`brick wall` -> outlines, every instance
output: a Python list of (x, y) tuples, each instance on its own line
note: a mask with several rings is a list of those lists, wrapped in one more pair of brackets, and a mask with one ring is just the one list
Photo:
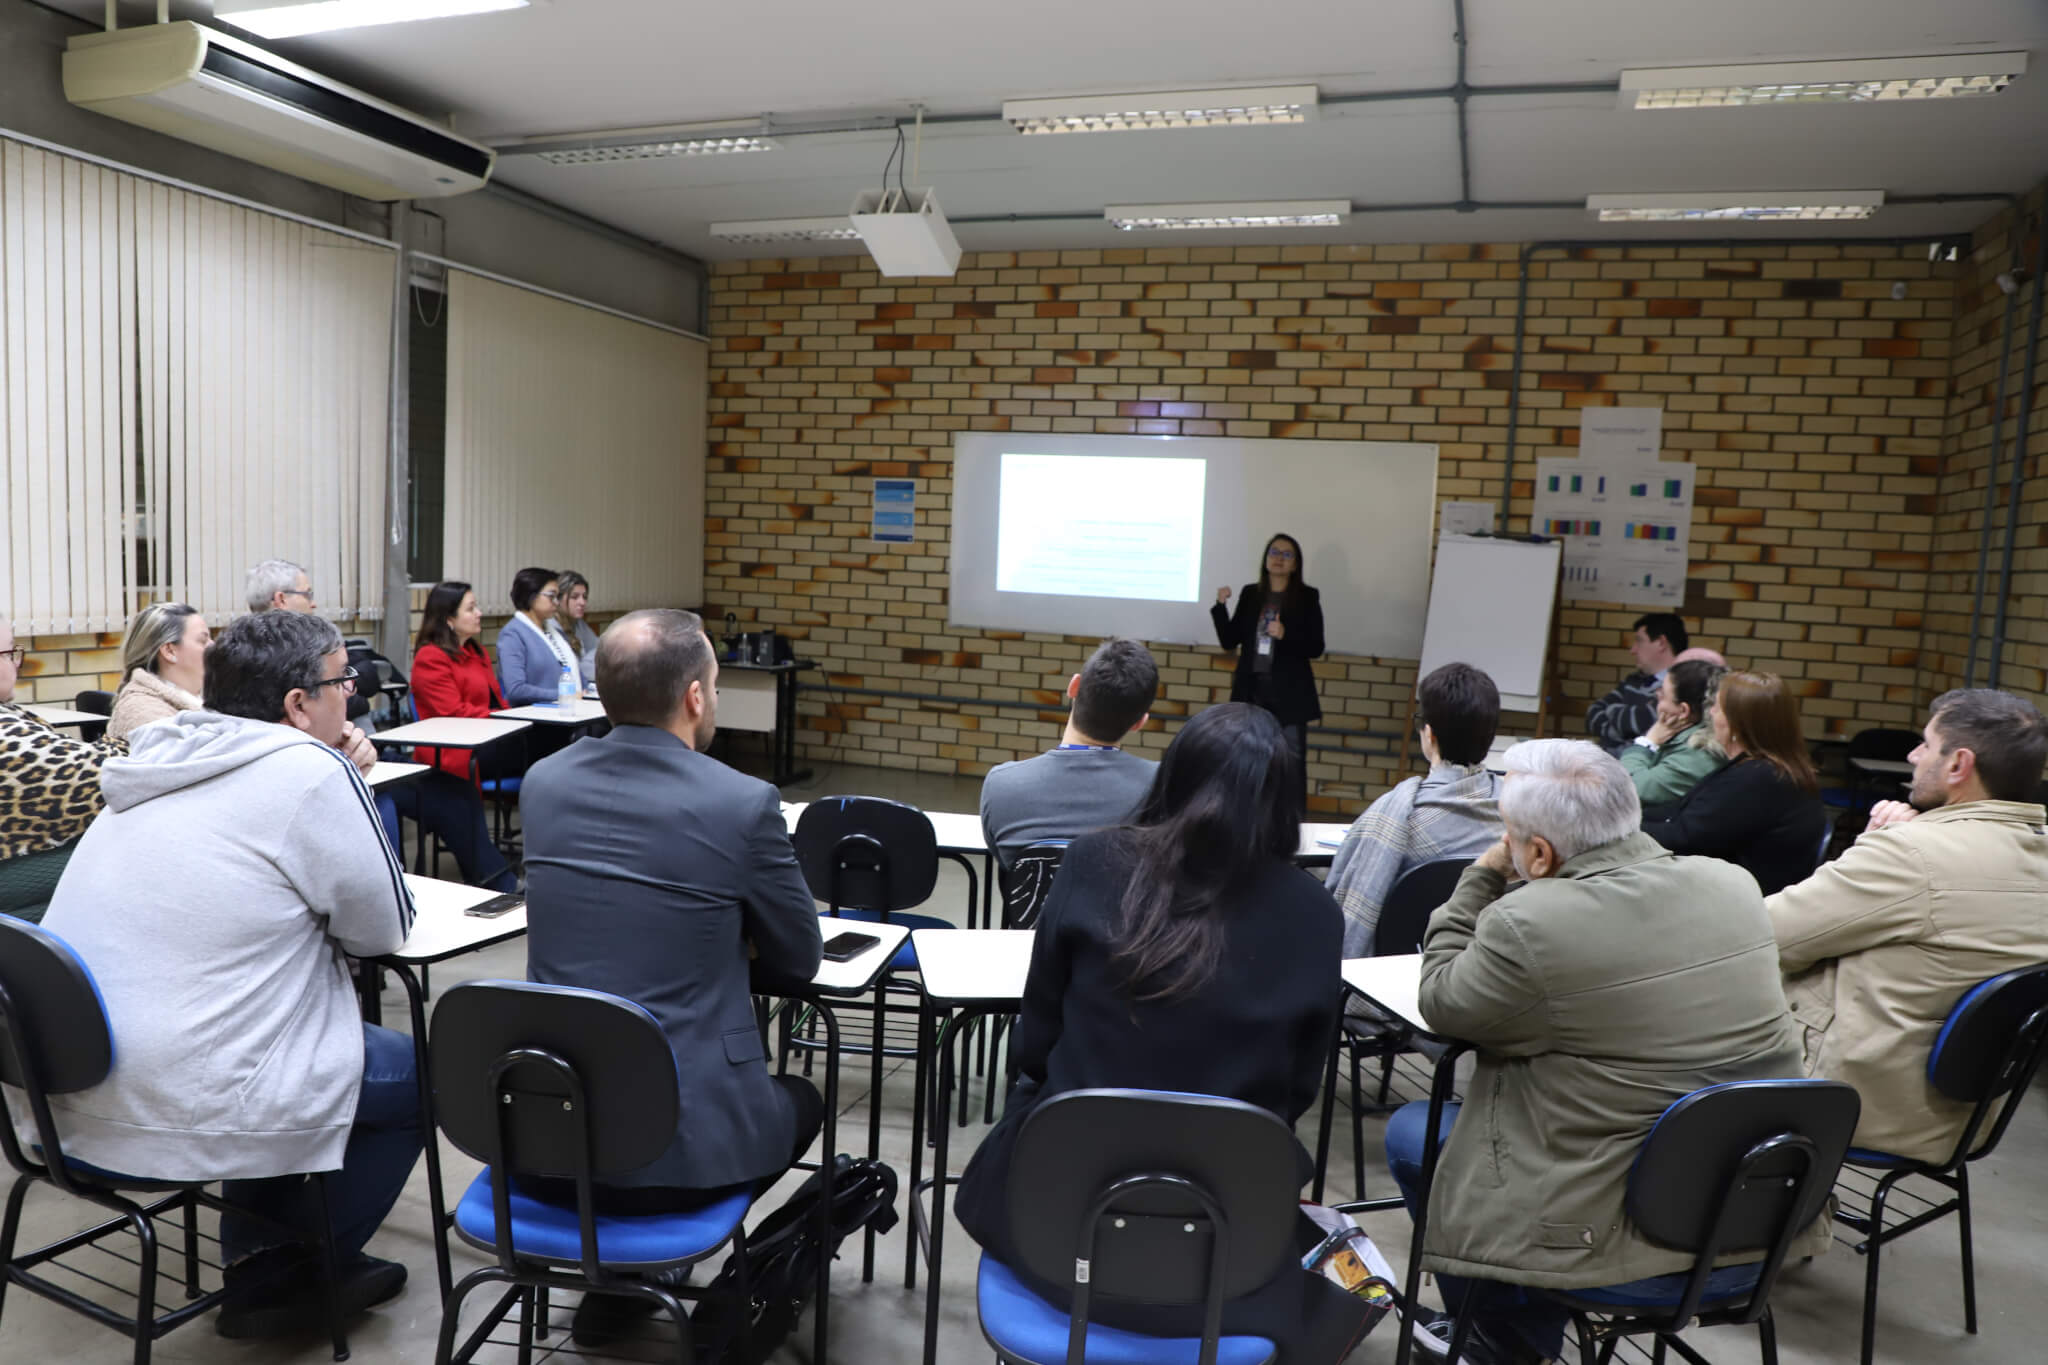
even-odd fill
[[(804, 748), (842, 760), (969, 774), (1042, 748), (1056, 731), (1060, 691), (1094, 640), (949, 628), (946, 621), (951, 435), (965, 429), (1421, 441), (1440, 444), (1439, 498), (1497, 498), (1506, 443), (1518, 251), (1517, 246), (1209, 247), (970, 255), (952, 280), (883, 281), (864, 257), (723, 263), (713, 279), (707, 606), (796, 634), (835, 689), (811, 693)], [(1689, 613), (1698, 642), (1797, 680), (1814, 734), (1908, 722), (1919, 703), (1918, 664), (1948, 399), (1957, 266), (1930, 263), (1923, 247), (1590, 250), (1537, 256), (1532, 272), (1511, 529), (1526, 527), (1536, 457), (1570, 451), (1584, 404), (1663, 404), (1667, 454), (1700, 466)], [(1333, 657), (1318, 666), (1327, 717), (1310, 758), (1316, 808), (1347, 813), (1390, 784), (1413, 661)], [(1569, 723), (1630, 666), (1623, 643), (1638, 608), (1577, 605), (1565, 611), (1561, 662)], [(1186, 711), (1228, 696), (1229, 659), (1217, 651), (1164, 647), (1159, 726), (1136, 746), (1156, 753)], [(906, 552), (867, 541), (868, 477), (918, 478), (918, 541)]]
[[(2007, 523), (2027, 329), (2034, 322), (2032, 285), (2016, 294), (2010, 332), (2012, 344), (1997, 483), (1991, 506), (1992, 537), (1981, 604), (1974, 600), (1992, 449), (2000, 357), (2008, 336), (2007, 297), (1996, 284), (1996, 275), (2011, 269), (2014, 247), (2030, 269), (2037, 258), (2042, 210), (2048, 206), (2048, 186), (2036, 188), (2017, 211), (2007, 210), (1979, 229), (1959, 280), (1955, 324), (1954, 382), (1936, 527), (1934, 569), (1930, 580), (1927, 649), (1929, 692), (1963, 684), (1966, 675), (1973, 605), (1981, 606), (1975, 679), (1981, 686), (1988, 678), (2005, 528)], [(2048, 483), (2040, 478), (2048, 451), (2048, 362), (2035, 374), (2011, 585), (2007, 598), (2007, 641), (2001, 653), (2000, 685), (2048, 706), (2048, 527)]]

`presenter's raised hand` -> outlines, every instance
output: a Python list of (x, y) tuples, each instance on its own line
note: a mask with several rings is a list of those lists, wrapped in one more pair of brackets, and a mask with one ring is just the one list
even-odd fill
[(1218, 604), (1227, 603), (1231, 595), (1231, 589), (1227, 586), (1219, 588), (1217, 595)]
[(1284, 638), (1285, 631), (1282, 623), (1277, 617), (1267, 624), (1267, 634), (1273, 639), (1278, 640)]

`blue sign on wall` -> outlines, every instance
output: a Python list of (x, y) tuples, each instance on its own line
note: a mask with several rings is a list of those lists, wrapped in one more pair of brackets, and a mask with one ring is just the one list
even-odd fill
[(879, 542), (910, 543), (914, 538), (915, 512), (915, 479), (876, 478), (873, 482), (872, 539)]

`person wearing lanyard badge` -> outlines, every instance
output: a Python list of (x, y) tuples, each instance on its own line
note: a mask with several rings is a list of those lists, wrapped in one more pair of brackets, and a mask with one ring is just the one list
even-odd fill
[(1281, 724), (1298, 762), (1304, 801), (1306, 796), (1306, 728), (1322, 716), (1310, 661), (1323, 655), (1325, 647), (1323, 618), (1318, 591), (1305, 582), (1305, 566), (1299, 542), (1287, 534), (1274, 534), (1265, 547), (1258, 581), (1244, 586), (1233, 613), (1227, 606), (1233, 593), (1228, 586), (1219, 588), (1211, 613), (1221, 647), (1239, 650), (1230, 700), (1251, 703), (1271, 712)]

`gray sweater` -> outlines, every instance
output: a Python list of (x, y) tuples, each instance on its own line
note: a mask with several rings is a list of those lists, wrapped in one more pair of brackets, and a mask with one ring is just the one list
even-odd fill
[(1157, 762), (1117, 749), (1056, 749), (1029, 759), (1000, 764), (984, 777), (979, 807), (985, 838), (1004, 868), (1011, 866), (1021, 850), (1034, 842), (1073, 838), (1093, 830), (1126, 823), (1148, 791), (1157, 771)]
[(339, 1168), (355, 1112), (363, 1067), (362, 1023), (343, 953), (369, 957), (398, 948), (410, 931), (415, 910), (362, 779), (344, 754), (291, 727), (194, 709), (136, 731), (129, 758), (108, 759), (101, 774), (106, 808), (83, 836), (52, 901), (44, 926), (71, 945), (95, 978), (110, 1022), (116, 1060), (101, 1084), (51, 1101), (69, 1154), (107, 1169), (177, 1181), (250, 1178)]

